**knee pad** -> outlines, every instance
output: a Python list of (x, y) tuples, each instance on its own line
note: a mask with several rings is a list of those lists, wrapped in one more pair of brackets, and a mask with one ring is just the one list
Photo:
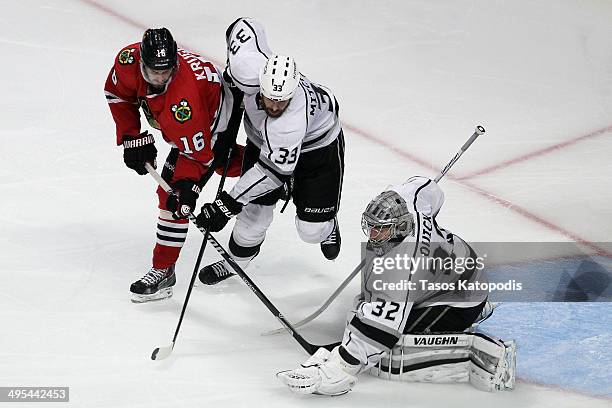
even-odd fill
[(243, 209), (238, 215), (233, 229), (232, 236), (236, 243), (242, 246), (249, 247), (255, 246), (261, 244), (265, 237), (266, 232), (270, 225), (273, 219), (274, 206), (267, 206), (250, 203), (243, 208)]
[(314, 244), (319, 243), (326, 239), (332, 231), (334, 227), (334, 219), (322, 222), (312, 222), (304, 221), (300, 219), (296, 216), (295, 221), (297, 230), (300, 237), (304, 242), (310, 243)]

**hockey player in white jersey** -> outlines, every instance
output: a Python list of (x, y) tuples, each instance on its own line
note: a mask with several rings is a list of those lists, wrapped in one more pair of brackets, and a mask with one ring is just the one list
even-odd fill
[[(366, 266), (362, 271), (362, 290), (356, 301), (356, 306), (349, 316), (341, 345), (331, 351), (321, 348), (299, 368), (278, 373), (278, 378), (294, 392), (304, 394), (340, 395), (350, 391), (357, 381), (357, 375), (365, 371), (385, 379), (427, 382), (469, 382), (477, 388), (486, 391), (508, 390), (514, 387), (515, 349), (513, 340), (505, 342), (474, 331), (470, 328), (489, 315), (486, 292), (471, 290), (445, 290), (435, 289), (453, 284), (458, 288), (461, 280), (465, 285), (484, 280), (477, 256), (468, 244), (459, 237), (440, 227), (435, 219), (444, 201), (443, 192), (434, 181), (424, 177), (412, 177), (402, 184), (390, 186), (369, 203), (362, 217), (362, 227), (368, 239), (366, 254)], [(440, 267), (441, 263), (413, 262), (404, 270), (396, 261), (389, 264), (381, 261), (397, 260), (407, 249), (412, 259), (445, 259), (466, 266), (472, 260), (471, 265), (460, 272)], [(380, 270), (383, 263), (386, 267), (384, 275)]]
[[(226, 31), (228, 62), (224, 78), (243, 94), (244, 124), (247, 140), (241, 177), (230, 192), (222, 192), (216, 202), (205, 204), (197, 218), (198, 225), (214, 232), (221, 230), (234, 215), (237, 219), (229, 243), (229, 252), (243, 268), (258, 254), (272, 220), (275, 206), (278, 200), (292, 198), (296, 208), (295, 224), (300, 238), (307, 243), (319, 244), (324, 257), (331, 260), (336, 258), (340, 250), (341, 241), (337, 215), (340, 200), (344, 167), (344, 137), (338, 116), (339, 106), (334, 95), (328, 88), (310, 81), (300, 73), (294, 58), (275, 54), (269, 48), (263, 27), (253, 19), (239, 18)], [(201, 281), (206, 284), (214, 284), (232, 275), (230, 269), (223, 260), (203, 268), (199, 275)]]

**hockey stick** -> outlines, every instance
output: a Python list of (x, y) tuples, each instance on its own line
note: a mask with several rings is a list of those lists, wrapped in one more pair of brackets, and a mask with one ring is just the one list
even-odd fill
[[(313, 320), (321, 314), (345, 288), (357, 274), (364, 265), (365, 260), (362, 260), (358, 266), (351, 273), (332, 294), (318, 310), (293, 325), (295, 328), (303, 326)], [(485, 133), (484, 127), (480, 125), (476, 127), (475, 131), (446, 166), (440, 172), (435, 179), (436, 183), (440, 181), (444, 176), (476, 139), (479, 136)], [(262, 333), (262, 336), (274, 335), (284, 332), (285, 328), (280, 328)]]
[[(297, 342), (303, 347), (306, 352), (312, 355), (321, 347), (331, 350), (341, 343), (338, 342), (325, 345), (314, 345), (305, 340), (294, 328), (291, 324), (273, 304), (228, 253), (206, 229), (199, 227), (197, 228), (204, 234), (206, 239), (229, 264), (236, 273), (279, 321), (292, 335)], [(172, 344), (168, 346), (155, 349), (151, 357), (154, 360), (159, 360), (167, 357), (171, 352), (174, 346), (174, 339)], [(171, 192), (171, 188), (150, 165), (147, 165), (147, 170), (165, 191)], [(197, 226), (195, 215), (189, 214), (188, 218)], [(191, 288), (195, 279), (195, 273), (192, 277)]]
[(458, 160), (461, 156), (470, 146), (476, 139), (479, 136), (485, 133), (485, 130), (483, 126), (477, 125), (475, 131), (472, 135), (464, 144), (456, 154), (451, 160), (444, 168), (434, 180), (437, 184), (442, 178)]
[[(204, 230), (204, 239), (202, 242), (191, 279), (183, 304), (182, 309), (172, 342), (169, 346), (155, 348), (151, 356), (151, 360), (159, 360), (167, 358), (173, 350), (186, 310), (194, 285), (197, 274), (208, 240), (207, 239), (210, 234), (208, 230)], [(221, 179), (216, 194), (217, 199), (223, 188), (230, 163), (233, 148), (229, 148), (228, 154)], [(153, 168), (149, 163), (145, 163), (145, 168), (156, 180), (165, 182), (163, 188), (167, 193), (171, 194), (172, 190), (170, 187)], [(213, 163), (200, 180), (201, 182), (206, 179), (202, 185), (208, 181), (212, 175), (216, 166), (213, 159)], [(192, 219), (194, 217), (191, 213), (188, 218)]]
[[(306, 317), (300, 321), (293, 324), (294, 328), (300, 327), (308, 323), (318, 317), (321, 313), (327, 309), (327, 308), (352, 280), (365, 265), (365, 259), (363, 259), (345, 280), (341, 284), (330, 296), (324, 303), (320, 308), (310, 315)], [(267, 336), (272, 335), (279, 334), (285, 331), (284, 327), (262, 333), (262, 336)]]

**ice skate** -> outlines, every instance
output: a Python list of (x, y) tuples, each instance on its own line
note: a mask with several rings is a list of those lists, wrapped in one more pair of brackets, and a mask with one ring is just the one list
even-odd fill
[(172, 287), (176, 284), (175, 269), (173, 264), (171, 267), (164, 269), (151, 268), (143, 277), (131, 285), (130, 290), (132, 293), (132, 302), (137, 303), (141, 303), (168, 298), (172, 296), (173, 292)]
[(326, 259), (331, 260), (336, 259), (340, 251), (341, 245), (341, 239), (338, 222), (336, 218), (334, 218), (334, 228), (330, 234), (325, 240), (320, 243), (320, 247), (322, 252)]
[(209, 285), (214, 285), (236, 274), (227, 269), (225, 265), (225, 261), (222, 260), (209, 265), (208, 265), (201, 269), (198, 276), (200, 281), (204, 284)]

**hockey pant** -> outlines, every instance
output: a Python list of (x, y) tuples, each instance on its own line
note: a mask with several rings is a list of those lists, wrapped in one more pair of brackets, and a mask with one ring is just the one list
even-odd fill
[[(306, 243), (316, 244), (325, 240), (334, 229), (334, 220), (340, 204), (344, 167), (344, 138), (342, 130), (336, 140), (329, 145), (300, 155), (297, 166), (293, 174), (294, 186), (291, 194), (296, 208), (295, 224), (299, 236)], [(266, 232), (272, 222), (275, 205), (282, 197), (282, 187), (261, 197), (246, 205), (238, 216), (229, 243), (229, 251), (243, 268), (257, 255), (265, 238)], [(260, 151), (252, 142), (247, 141), (242, 170), (243, 174), (257, 162)]]
[[(243, 209), (237, 217), (229, 243), (229, 252), (242, 268), (246, 268), (251, 260), (258, 254), (261, 246), (265, 238), (267, 230), (271, 224), (273, 219), (275, 204), (271, 205), (265, 205), (249, 203)], [(333, 230), (334, 226), (334, 219), (321, 222), (313, 222), (303, 221), (296, 214), (295, 219), (296, 228), (300, 237), (304, 242), (316, 244), (321, 242), (327, 238)]]

